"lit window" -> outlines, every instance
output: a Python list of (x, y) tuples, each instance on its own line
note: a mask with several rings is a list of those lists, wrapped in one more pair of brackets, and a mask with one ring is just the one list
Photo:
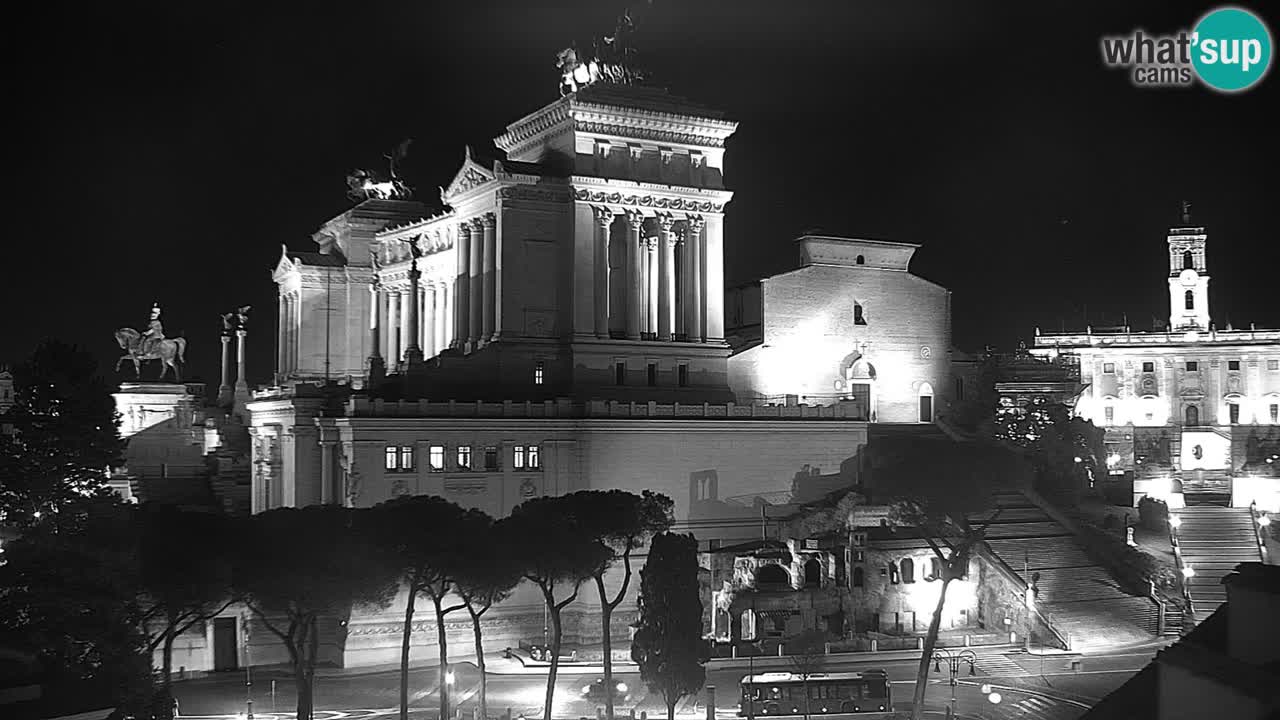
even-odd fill
[(678, 387), (688, 387), (688, 364), (680, 364), (677, 369), (678, 381)]
[(654, 362), (647, 365), (647, 384), (652, 387), (657, 385), (657, 366)]
[(1142, 371), (1145, 373), (1149, 373), (1154, 372), (1154, 362), (1143, 362), (1142, 367)]
[(467, 470), (471, 469), (472, 463), (472, 450), (470, 446), (459, 446), (457, 449), (457, 464), (459, 469)]
[(1228, 360), (1228, 370), (1233, 371), (1240, 371), (1240, 360)]
[(1115, 374), (1115, 363), (1103, 363), (1103, 372), (1106, 374)]
[(525, 465), (526, 451), (525, 446), (514, 446), (513, 469), (523, 469)]
[(387, 446), (385, 450), (385, 469), (389, 471), (394, 471), (399, 469), (399, 461), (398, 448), (395, 446)]
[(484, 449), (484, 468), (488, 471), (495, 471), (499, 469), (498, 456), (498, 449), (494, 446), (489, 446)]
[(399, 467), (400, 471), (411, 471), (415, 469), (414, 454), (414, 450), (412, 446), (400, 446), (399, 451), (400, 458)]
[(527, 447), (527, 465), (528, 469), (535, 470), (541, 468), (540, 455), (540, 449), (538, 445), (533, 445)]
[(445, 448), (442, 446), (431, 446), (429, 450), (429, 458), (430, 470), (434, 472), (440, 472), (445, 470)]
[(1190, 372), (1194, 372), (1198, 371), (1198, 361), (1186, 361), (1186, 371)]
[(859, 304), (854, 304), (854, 321), (855, 325), (865, 325), (867, 324), (865, 319), (863, 307)]
[(533, 380), (535, 385), (542, 385), (544, 382), (544, 370), (545, 366), (543, 361), (538, 361), (535, 363), (534, 374), (534, 378)]

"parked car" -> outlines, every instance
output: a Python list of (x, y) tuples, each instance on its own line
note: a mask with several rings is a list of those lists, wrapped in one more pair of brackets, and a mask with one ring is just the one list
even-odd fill
[[(593, 682), (582, 687), (581, 693), (584, 698), (594, 702), (605, 702), (607, 694), (607, 688), (604, 678), (598, 678)], [(620, 702), (627, 701), (631, 696), (627, 684), (620, 681), (615, 681), (612, 692), (614, 702)]]

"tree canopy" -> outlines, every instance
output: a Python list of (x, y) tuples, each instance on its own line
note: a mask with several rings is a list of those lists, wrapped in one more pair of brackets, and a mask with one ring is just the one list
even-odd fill
[(42, 517), (54, 514), (77, 498), (107, 495), (109, 468), (121, 465), (124, 445), (118, 434), (118, 417), (109, 385), (98, 373), (97, 361), (88, 352), (52, 339), (40, 345), (28, 359), (14, 369), (15, 403), (8, 413), (15, 432), (0, 436), (0, 521), (22, 528), (30, 527)]
[(668, 710), (668, 720), (674, 720), (674, 706), (680, 699), (701, 689), (705, 682), (705, 663), (709, 659), (710, 645), (702, 636), (702, 603), (698, 576), (697, 543), (692, 535), (664, 533), (653, 537), (646, 565), (641, 569), (640, 613), (632, 646), (632, 658), (639, 666), (641, 676), (650, 689), (663, 697)]

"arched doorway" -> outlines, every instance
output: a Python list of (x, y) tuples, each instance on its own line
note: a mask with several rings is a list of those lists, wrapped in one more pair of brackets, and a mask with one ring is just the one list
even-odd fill
[(821, 583), (822, 572), (820, 563), (815, 557), (805, 563), (804, 568), (804, 583), (805, 587), (819, 587)]
[(842, 364), (842, 375), (845, 379), (845, 399), (855, 402), (862, 411), (862, 416), (869, 420), (875, 420), (875, 411), (876, 395), (874, 388), (877, 376), (876, 368), (859, 352), (846, 357)]
[(1194, 427), (1199, 425), (1199, 411), (1197, 406), (1193, 405), (1188, 405), (1185, 410), (1185, 425), (1189, 427)]
[(918, 391), (918, 421), (922, 423), (931, 423), (934, 419), (934, 394), (932, 386), (927, 382), (922, 382)]

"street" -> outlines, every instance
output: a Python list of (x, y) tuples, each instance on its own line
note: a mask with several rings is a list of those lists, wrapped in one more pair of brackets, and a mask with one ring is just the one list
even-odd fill
[[(1078, 656), (1039, 655), (990, 649), (980, 650), (974, 676), (964, 666), (955, 686), (956, 707), (961, 717), (989, 720), (1072, 720), (1151, 661), (1159, 645)], [(399, 700), (399, 672), (394, 669), (377, 668), (371, 671), (329, 669), (315, 679), (315, 703), (318, 720), (347, 720), (396, 714)], [(488, 677), (488, 709), (491, 716), (503, 716), (509, 707), (512, 717), (540, 717), (545, 689), (545, 670), (499, 661), (495, 655)], [(183, 718), (234, 718), (245, 713), (247, 696), (244, 671), (175, 683), (173, 687)], [(252, 696), (255, 719), (293, 717), (295, 683), (287, 671), (275, 669), (253, 671)], [(554, 715), (558, 718), (594, 717), (600, 704), (583, 699), (582, 688), (602, 676), (598, 668), (563, 667), (557, 682)], [(913, 659), (877, 660), (839, 658), (828, 663), (827, 671), (884, 668), (892, 682), (895, 703), (899, 709), (910, 704), (917, 664)], [(706, 685), (716, 687), (717, 717), (736, 717), (738, 683), (752, 668), (738, 660), (729, 668), (718, 662), (708, 667)], [(438, 673), (435, 667), (418, 667), (410, 670), (410, 705), (417, 720), (438, 719)], [(624, 665), (613, 676), (628, 687), (628, 699), (617, 703), (616, 712), (624, 716), (633, 709), (654, 716), (666, 716), (661, 697), (646, 690), (633, 665)], [(478, 704), (479, 671), (472, 662), (454, 664), (453, 704), (469, 718)], [(940, 673), (931, 673), (926, 708), (942, 711), (952, 696), (945, 662)], [(705, 717), (707, 691), (678, 705), (677, 712), (684, 717)], [(785, 658), (755, 662), (755, 672), (787, 670)], [(994, 705), (981, 690), (988, 683), (1001, 699)], [(1071, 659), (1081, 659), (1079, 672), (1072, 669)]]

